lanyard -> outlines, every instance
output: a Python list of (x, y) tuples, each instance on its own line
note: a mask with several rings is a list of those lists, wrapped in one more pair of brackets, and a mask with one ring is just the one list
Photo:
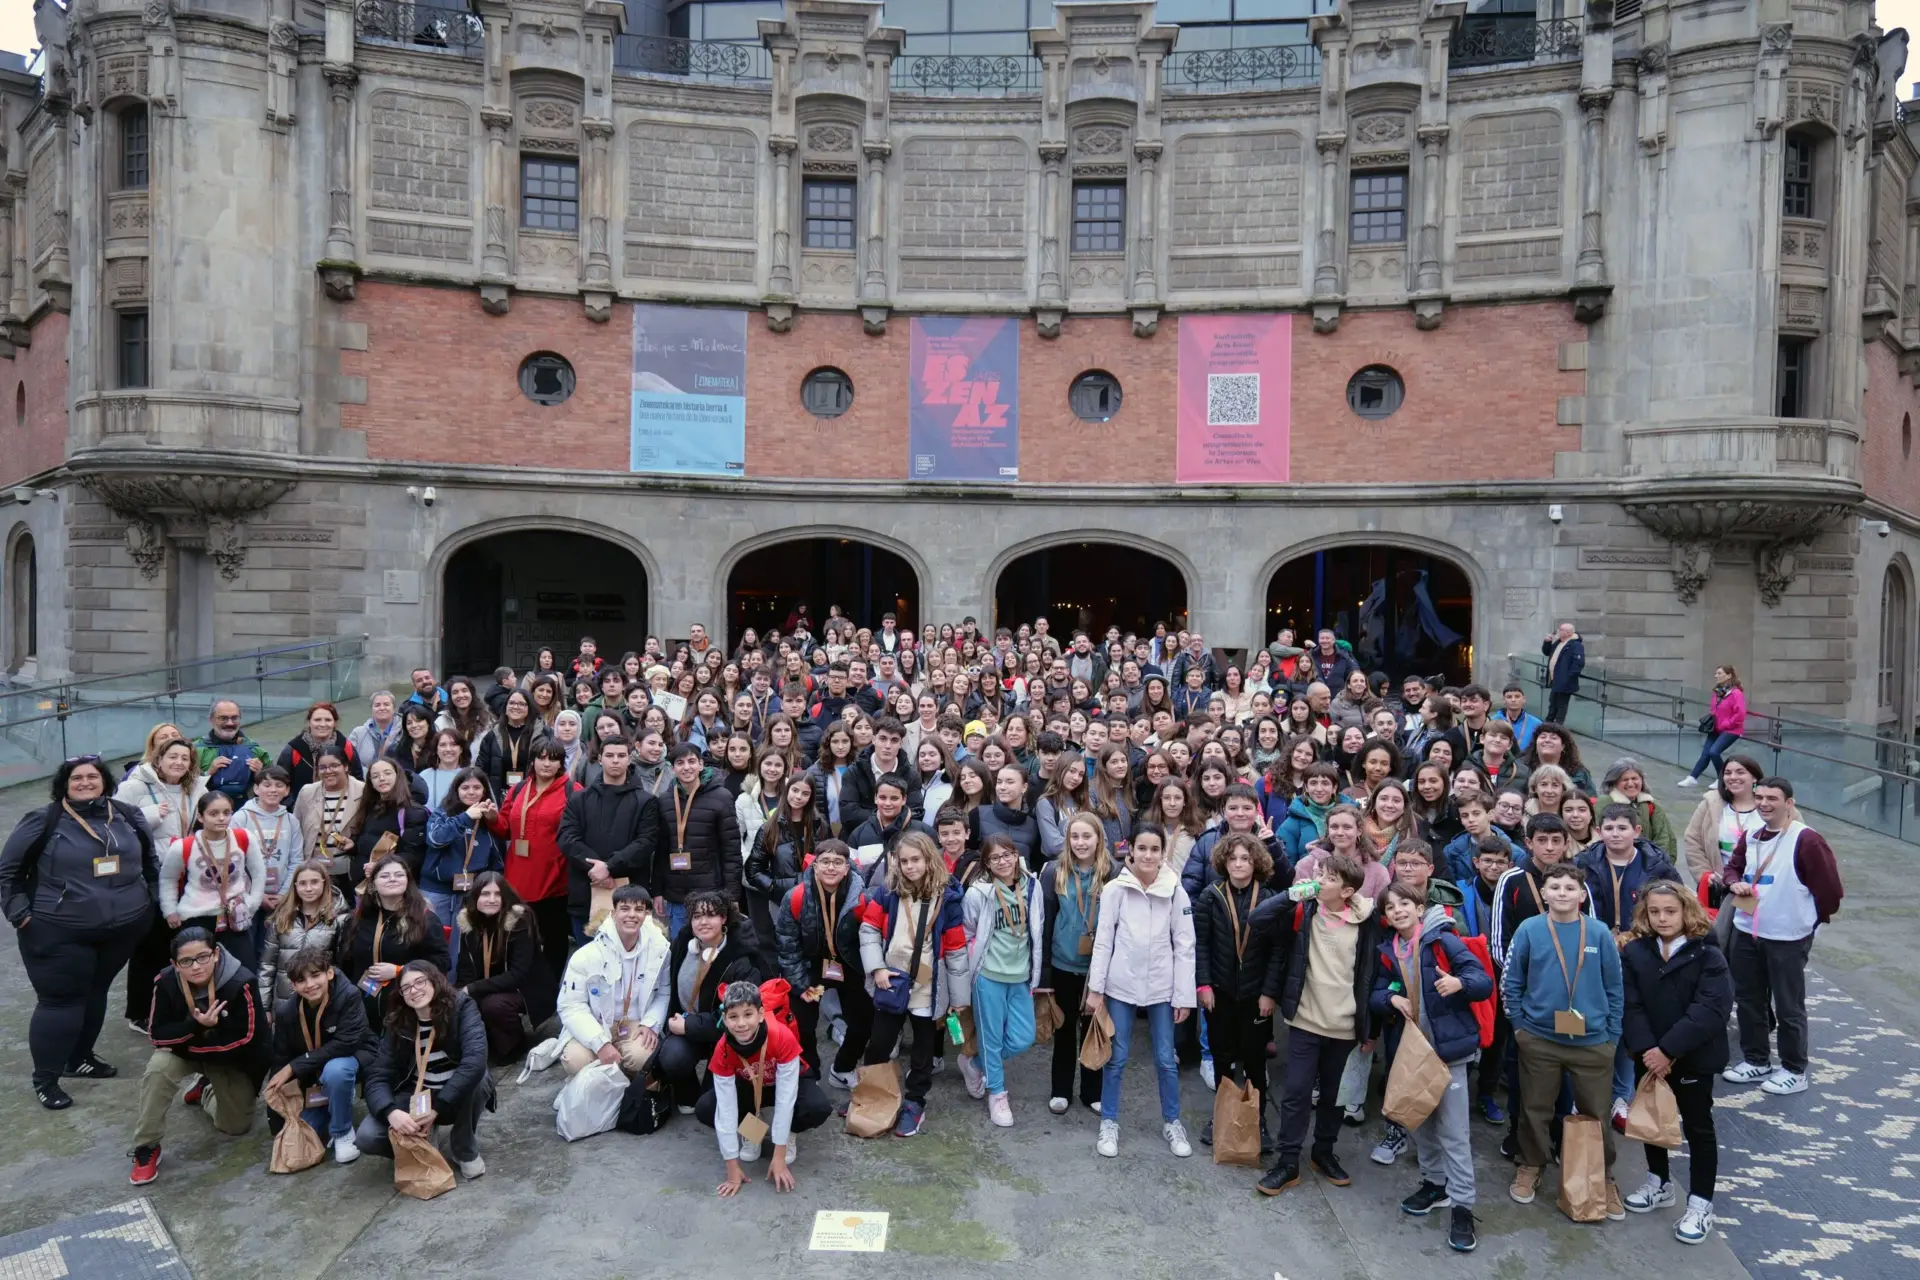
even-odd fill
[(505, 726), (509, 756), (509, 772), (520, 772), (518, 763), (521, 741), (521, 734), (519, 730), (514, 730), (509, 726)]
[(1094, 928), (1093, 914), (1097, 911), (1097, 903), (1092, 890), (1093, 873), (1090, 869), (1084, 878), (1084, 893), (1083, 889), (1083, 878), (1076, 868), (1072, 873), (1072, 890), (1076, 907), (1082, 922), (1084, 931), (1090, 936)]
[(677, 783), (673, 790), (675, 808), (677, 841), (675, 851), (686, 852), (686, 831), (691, 812), (692, 796), (686, 796), (686, 806), (682, 806), (682, 789)]
[(1614, 932), (1618, 933), (1621, 929), (1622, 883), (1624, 868), (1616, 867), (1608, 860), (1608, 867), (1612, 885), (1613, 895), (1612, 915)]
[(758, 1115), (761, 1109), (764, 1071), (768, 1045), (764, 1044), (752, 1067), (754, 1094), (754, 1103), (753, 1114)]
[(483, 968), (482, 977), (484, 979), (491, 977), (491, 966), (492, 938), (490, 933), (483, 932), (481, 936)]
[(1536, 909), (1536, 914), (1544, 914), (1545, 910), (1538, 886), (1535, 882), (1531, 874), (1523, 870), (1522, 874), (1525, 882), (1531, 893)]
[(1256, 883), (1252, 884), (1249, 906), (1249, 917), (1247, 926), (1243, 929), (1235, 906), (1231, 884), (1225, 881), (1215, 882), (1228, 912), (1233, 934), (1237, 958), (1244, 958), (1244, 949), (1250, 934), (1251, 915), (1257, 906), (1260, 886)]
[(416, 1034), (415, 1060), (416, 1064), (416, 1095), (427, 1092), (426, 1078), (428, 1066), (432, 1056), (436, 1029), (430, 1025), (423, 1045)]
[[(111, 853), (110, 840), (95, 830), (91, 824), (74, 809), (68, 801), (62, 800), (62, 809), (71, 817), (94, 839), (102, 844), (104, 851)], [(106, 824), (110, 836), (114, 815), (110, 803), (107, 810)]]
[(470, 866), (477, 838), (480, 832), (479, 825), (477, 821), (469, 832), (466, 841), (465, 853), (462, 864), (462, 875), (470, 874)]
[(516, 840), (524, 843), (526, 836), (525, 828), (530, 812), (544, 794), (553, 784), (551, 780), (544, 785), (536, 784), (529, 794), (523, 792), (523, 801), (516, 818)]
[[(176, 967), (175, 974), (190, 1013), (198, 1007), (198, 1002), (191, 985), (184, 974)], [(206, 983), (206, 993), (207, 1006), (210, 1011), (215, 1002), (216, 985), (218, 980), (218, 967), (216, 963), (213, 974)]]
[(1584, 918), (1577, 918), (1576, 922), (1580, 931), (1580, 939), (1578, 944), (1578, 960), (1570, 976), (1563, 950), (1554, 921), (1548, 917), (1548, 928), (1567, 987), (1569, 1009), (1574, 1009), (1574, 995), (1579, 977), (1583, 969), (1586, 951), (1585, 946)]
[(277, 855), (279, 840), (287, 815), (283, 809), (276, 817), (276, 822), (271, 836), (266, 836), (259, 826), (259, 815), (257, 810), (254, 815), (254, 821), (250, 824), (255, 831), (261, 834), (267, 847), (263, 850), (263, 856), (270, 854)]
[(815, 880), (816, 892), (821, 907), (823, 926), (829, 959), (837, 962), (837, 951), (834, 937), (838, 914), (839, 890), (836, 889), (830, 893)]
[(372, 964), (381, 964), (381, 949), (385, 923), (385, 910), (381, 907), (379, 918), (377, 919), (372, 950)]
[(330, 989), (322, 997), (315, 1009), (312, 1027), (308, 1027), (305, 1016), (306, 1002), (303, 1000), (297, 1014), (302, 1035), (310, 1053), (318, 1049), (323, 1032), (322, 1021), (330, 999)]
[(219, 861), (216, 865), (206, 832), (202, 830), (198, 849), (204, 861), (216, 871), (220, 887), (220, 901), (224, 909), (229, 899), (229, 884), (232, 842), (230, 836), (222, 838)]
[[(995, 882), (994, 895), (1001, 922), (1009, 932), (1018, 934), (1025, 931), (1027, 923), (1027, 899), (1017, 886), (1005, 886)], [(1009, 906), (1007, 890), (1012, 890), (1011, 896), (1018, 909), (1017, 913)]]
[(1396, 935), (1391, 944), (1393, 955), (1401, 970), (1401, 978), (1407, 997), (1415, 1009), (1414, 1023), (1419, 1025), (1424, 1003), (1418, 956), (1424, 927), (1416, 922), (1412, 938), (1405, 940)]

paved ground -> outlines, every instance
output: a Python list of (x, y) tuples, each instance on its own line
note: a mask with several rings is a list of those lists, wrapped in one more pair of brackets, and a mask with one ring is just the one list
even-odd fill
[[(579, 1274), (605, 1276), (895, 1276), (901, 1260), (808, 1251), (813, 1216), (820, 1209), (890, 1212), (887, 1252), (914, 1255), (946, 1277), (1200, 1276), (1347, 1280), (1404, 1275), (1432, 1264), (1466, 1277), (1642, 1277), (1650, 1267), (1684, 1267), (1692, 1280), (1757, 1276), (1869, 1280), (1914, 1274), (1920, 1243), (1914, 1126), (1920, 1121), (1919, 977), (1901, 965), (1914, 937), (1914, 904), (1891, 883), (1917, 856), (1911, 846), (1834, 831), (1850, 886), (1847, 910), (1817, 947), (1815, 1091), (1794, 1100), (1730, 1091), (1721, 1100), (1723, 1236), (1692, 1250), (1671, 1240), (1672, 1212), (1594, 1227), (1574, 1226), (1552, 1208), (1550, 1191), (1530, 1208), (1510, 1203), (1495, 1128), (1476, 1123), (1482, 1248), (1466, 1258), (1445, 1249), (1443, 1220), (1408, 1220), (1395, 1206), (1416, 1180), (1407, 1159), (1390, 1171), (1366, 1163), (1378, 1123), (1342, 1137), (1355, 1185), (1339, 1190), (1313, 1180), (1273, 1202), (1252, 1193), (1253, 1172), (1172, 1158), (1158, 1140), (1145, 1073), (1131, 1072), (1120, 1161), (1094, 1156), (1095, 1117), (1046, 1115), (1044, 1064), (1030, 1054), (1010, 1076), (1019, 1125), (996, 1131), (951, 1071), (936, 1078), (927, 1127), (918, 1139), (859, 1142), (825, 1131), (802, 1138), (796, 1193), (778, 1197), (761, 1181), (731, 1204), (712, 1195), (721, 1172), (710, 1134), (679, 1118), (648, 1139), (611, 1134), (569, 1147), (553, 1135), (550, 1108), (558, 1071), (519, 1086), (503, 1077), (500, 1108), (480, 1129), (490, 1174), (430, 1204), (395, 1198), (383, 1161), (270, 1178), (263, 1129), (238, 1141), (215, 1135), (203, 1116), (180, 1109), (170, 1118), (165, 1164), (150, 1201), (194, 1273), (314, 1276)], [(38, 1109), (26, 1088), (25, 1023), (32, 1003), (12, 947), (0, 947), (0, 1081), (0, 1205), (0, 1234), (36, 1229), (128, 1201), (125, 1150), (143, 1044), (112, 1020), (100, 1050), (127, 1073), (118, 1081), (73, 1083), (77, 1106), (58, 1115)], [(0, 831), (40, 798), (37, 789), (0, 794)], [(1207, 1101), (1194, 1072), (1182, 1076), (1189, 1124), (1197, 1133)], [(1636, 1146), (1624, 1145), (1619, 1178), (1631, 1188), (1645, 1171)], [(134, 1272), (73, 1270), (91, 1279)]]

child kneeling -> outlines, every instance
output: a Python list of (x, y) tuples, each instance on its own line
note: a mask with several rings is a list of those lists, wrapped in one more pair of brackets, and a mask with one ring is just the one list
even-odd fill
[[(796, 1158), (792, 1134), (820, 1127), (834, 1110), (816, 1082), (802, 1078), (802, 1059), (797, 1035), (782, 1022), (766, 1017), (758, 984), (741, 980), (727, 985), (722, 996), (723, 1034), (710, 1059), (708, 1087), (695, 1106), (698, 1121), (715, 1129), (721, 1154), (726, 1163), (726, 1180), (716, 1189), (721, 1197), (732, 1197), (748, 1180), (740, 1165), (758, 1159), (763, 1139), (770, 1138), (773, 1146), (768, 1177), (779, 1191), (791, 1191), (795, 1184), (789, 1168)], [(761, 1118), (769, 1071), (772, 1075), (774, 1097), (771, 1121)]]

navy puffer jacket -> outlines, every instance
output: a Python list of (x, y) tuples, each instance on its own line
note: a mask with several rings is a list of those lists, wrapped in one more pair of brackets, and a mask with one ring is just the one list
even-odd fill
[[(1420, 982), (1424, 1003), (1422, 1028), (1441, 1060), (1451, 1065), (1470, 1060), (1479, 1050), (1479, 1027), (1471, 1005), (1493, 994), (1493, 980), (1455, 932), (1452, 920), (1441, 907), (1429, 907), (1423, 919), (1420, 946)], [(1377, 969), (1370, 1000), (1371, 1011), (1386, 1022), (1389, 1055), (1396, 1048), (1404, 1020), (1392, 1006), (1392, 985), (1402, 974), (1393, 952), (1394, 933), (1383, 926)], [(1440, 996), (1434, 985), (1441, 972), (1437, 956), (1444, 952), (1449, 970), (1464, 986), (1452, 996)]]

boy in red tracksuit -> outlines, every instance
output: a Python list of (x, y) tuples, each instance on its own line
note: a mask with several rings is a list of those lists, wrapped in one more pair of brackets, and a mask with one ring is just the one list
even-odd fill
[(748, 1180), (740, 1165), (758, 1160), (764, 1138), (772, 1141), (769, 1177), (778, 1191), (791, 1191), (795, 1185), (789, 1167), (795, 1156), (792, 1134), (821, 1126), (834, 1110), (816, 1083), (802, 1078), (802, 1059), (798, 1039), (782, 1020), (767, 1017), (759, 986), (751, 982), (728, 983), (722, 997), (722, 1020), (725, 1030), (709, 1062), (709, 1084), (695, 1107), (699, 1122), (715, 1129), (727, 1176), (716, 1192), (722, 1197), (733, 1197)]

